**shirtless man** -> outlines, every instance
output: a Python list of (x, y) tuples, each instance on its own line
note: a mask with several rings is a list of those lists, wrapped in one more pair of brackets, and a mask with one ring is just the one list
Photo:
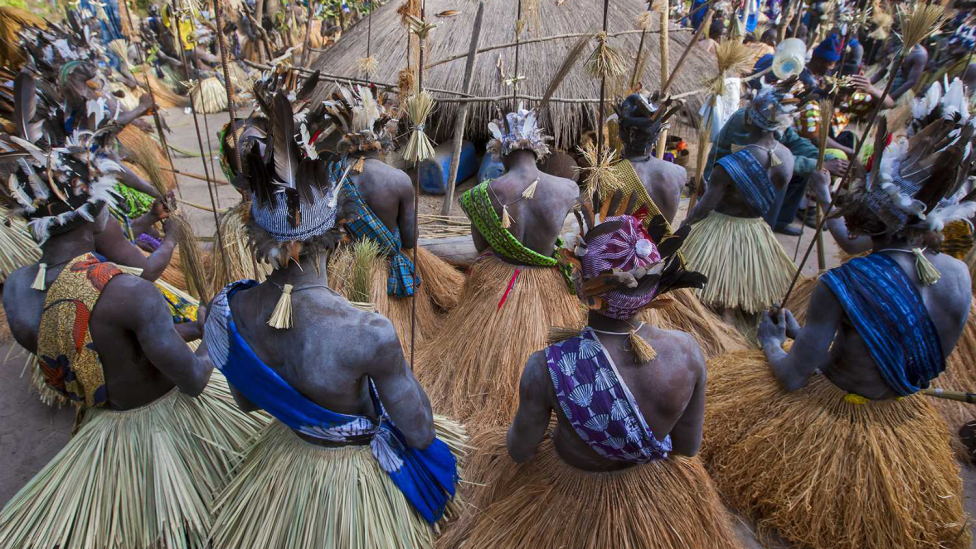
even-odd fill
[[(789, 285), (796, 268), (762, 218), (774, 204), (779, 193), (792, 179), (794, 159), (790, 151), (776, 140), (775, 134), (791, 124), (795, 109), (789, 102), (791, 98), (767, 86), (753, 99), (747, 112), (748, 139), (731, 145), (737, 151), (719, 160), (702, 198), (689, 213), (682, 226), (694, 225), (684, 253), (689, 265), (709, 277), (709, 284), (700, 296), (704, 304), (724, 312), (737, 309), (749, 314), (759, 314), (782, 297)], [(768, 271), (765, 276), (757, 277), (747, 274), (757, 265), (765, 266)]]
[[(590, 308), (587, 328), (577, 335), (530, 355), (520, 379), (518, 410), (510, 427), (493, 429), (472, 439), (472, 444), (490, 455), (478, 459), (483, 468), (473, 470), (471, 505), (444, 539), (444, 547), (469, 546), (484, 549), (585, 547), (598, 549), (646, 546), (649, 538), (661, 546), (730, 548), (739, 545), (720, 502), (698, 460), (672, 459), (672, 455), (695, 456), (701, 444), (705, 402), (705, 362), (699, 345), (691, 335), (640, 324), (632, 318), (661, 292), (705, 284), (704, 276), (684, 271), (676, 254), (689, 229), (666, 238), (667, 222), (658, 215), (645, 231), (642, 220), (625, 213), (596, 222), (590, 217), (575, 250), (587, 250), (571, 259), (577, 267), (577, 294)], [(556, 422), (551, 441), (546, 440), (554, 411)], [(656, 265), (664, 267), (659, 277), (648, 272)], [(626, 513), (623, 508), (640, 509), (640, 513)], [(610, 212), (621, 211), (611, 203)]]
[[(898, 101), (900, 97), (910, 90), (912, 90), (923, 76), (929, 56), (927, 51), (924, 46), (918, 43), (905, 58), (898, 72), (894, 77), (895, 80), (891, 87), (890, 96), (894, 101)], [(886, 71), (880, 71), (871, 78), (871, 84), (876, 84), (880, 82)]]
[[(409, 369), (392, 323), (381, 315), (357, 309), (329, 287), (326, 259), (340, 237), (340, 229), (334, 225), (339, 205), (333, 202), (337, 180), (323, 193), (310, 178), (297, 180), (298, 189), (283, 188), (278, 182), (273, 158), (266, 163), (256, 146), (246, 152), (253, 205), (248, 229), (257, 261), (276, 261), (276, 268), (264, 283), (248, 280), (232, 283), (215, 298), (206, 333), (213, 362), (227, 377), (242, 410), (264, 410), (277, 419), (254, 446), (246, 461), (260, 466), (245, 468), (227, 489), (213, 532), (214, 548), (263, 549), (270, 538), (290, 541), (279, 548), (343, 548), (362, 544), (361, 532), (368, 532), (399, 547), (433, 548), (434, 530), (454, 494), (457, 475), (453, 451), (435, 435), (438, 428), (455, 429), (450, 435), (464, 437), (459, 427), (434, 418), (427, 397)], [(315, 512), (325, 501), (344, 502), (328, 512)], [(315, 471), (324, 478), (310, 487), (308, 471)], [(260, 533), (246, 526), (257, 522), (267, 525)], [(288, 312), (281, 312), (284, 301), (289, 303)], [(292, 208), (300, 208), (302, 213), (296, 218)], [(277, 505), (286, 499), (295, 505)], [(283, 137), (269, 134), (268, 140)]]
[[(666, 101), (662, 104), (654, 105), (638, 92), (629, 96), (615, 108), (618, 118), (621, 138), (624, 144), (623, 158), (627, 164), (621, 162), (622, 166), (615, 166), (618, 181), (625, 182), (633, 171), (642, 185), (650, 202), (659, 213), (672, 223), (678, 210), (681, 192), (687, 181), (687, 173), (684, 168), (673, 163), (660, 160), (650, 154), (651, 147), (655, 145), (660, 132), (667, 128), (667, 119), (677, 112), (677, 108), (671, 108), (671, 101)], [(640, 191), (627, 187), (628, 192)], [(628, 164), (633, 170), (627, 169)]]
[[(202, 347), (195, 355), (174, 327), (168, 306), (150, 282), (121, 272), (114, 264), (101, 262), (94, 254), (96, 236), (106, 228), (117, 166), (97, 161), (91, 142), (81, 141), (76, 148), (44, 151), (55, 160), (50, 165), (29, 158), (33, 172), (51, 184), (50, 196), (37, 194), (22, 166), (11, 177), (11, 193), (2, 195), (7, 206), (32, 221), (32, 233), (43, 249), (39, 264), (20, 269), (8, 276), (3, 289), (3, 305), (16, 342), (39, 357), (46, 384), (83, 410), (76, 436), (0, 511), (0, 545), (7, 547), (54, 547), (63, 543), (62, 533), (68, 531), (101, 547), (121, 548), (168, 539), (184, 546), (204, 544), (210, 535), (207, 506), (238, 459), (236, 455), (259, 427), (260, 421), (225, 416), (230, 393), (209, 382), (212, 368)], [(82, 477), (96, 479), (99, 484), (81, 492), (61, 479), (80, 468)], [(164, 506), (157, 496), (161, 490), (173, 490)], [(119, 523), (131, 525), (123, 533), (111, 534)], [(194, 323), (195, 340), (202, 335), (202, 323)], [(169, 520), (184, 525), (175, 531), (166, 527)], [(103, 496), (92, 501), (90, 490), (97, 490)], [(38, 530), (28, 525), (40, 523), (52, 526)], [(179, 457), (158, 461), (159, 454)], [(45, 173), (53, 164), (57, 173)], [(155, 479), (166, 479), (163, 487)]]

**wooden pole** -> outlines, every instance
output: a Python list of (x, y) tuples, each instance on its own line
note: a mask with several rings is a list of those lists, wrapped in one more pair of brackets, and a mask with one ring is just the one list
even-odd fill
[[(461, 106), (454, 132), (452, 157), (446, 191), (441, 211), (442, 215), (450, 215), (452, 210), (461, 151), (468, 112), (470, 104), (466, 103)], [(481, 1), (475, 18), (469, 48), (469, 56), (466, 63), (463, 90), (465, 94), (470, 92), (483, 20), (484, 1)]]
[(674, 77), (682, 67), (690, 52), (698, 42), (707, 26), (710, 24), (712, 15), (710, 4), (706, 5), (708, 10), (705, 15), (701, 25), (682, 53), (674, 69), (668, 77), (661, 90), (662, 94), (666, 93), (670, 86), (674, 81)]
[[(660, 45), (661, 65), (660, 70), (662, 91), (667, 87), (669, 79), (669, 16), (670, 4), (669, 0), (662, 0), (661, 11), (661, 22)], [(660, 135), (657, 143), (656, 158), (663, 159), (665, 151), (667, 139), (667, 130), (663, 130)]]
[(309, 45), (313, 15), (314, 15), (313, 4), (314, 0), (308, 0), (308, 5), (307, 18), (301, 60), (301, 66), (306, 67), (308, 63), (310, 55), (309, 49)]
[[(647, 35), (647, 28), (643, 28), (642, 30), (639, 44), (630, 83), (630, 91), (636, 90), (640, 80), (640, 74), (639, 74), (642, 63), (642, 57)], [(653, 10), (653, 1), (648, 2), (648, 10), (649, 12)]]
[[(600, 94), (600, 101), (597, 107), (598, 121), (598, 127), (596, 128), (597, 146), (595, 161), (596, 161), (596, 167), (602, 165), (603, 150), (605, 145), (604, 140), (605, 112), (606, 82), (606, 73), (601, 77)], [(608, 30), (608, 22), (609, 0), (605, 0), (604, 3), (602, 30), (605, 35)]]

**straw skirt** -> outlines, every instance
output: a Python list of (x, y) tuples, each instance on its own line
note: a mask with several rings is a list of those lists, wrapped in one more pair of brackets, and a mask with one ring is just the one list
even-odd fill
[[(311, 444), (303, 440), (284, 424), (275, 421), (264, 430), (258, 443), (251, 449), (234, 479), (219, 498), (213, 532), (213, 549), (422, 549), (433, 547), (437, 529), (431, 527), (412, 507), (374, 457), (369, 445), (327, 448)], [(448, 420), (435, 416), (437, 434), (459, 459), (459, 471), (465, 437), (463, 427)], [(458, 502), (456, 497), (444, 514), (449, 517), (457, 514)]]
[(703, 273), (709, 278), (704, 290), (696, 290), (702, 302), (713, 308), (739, 309), (751, 314), (762, 312), (781, 300), (788, 288), (797, 268), (780, 244), (767, 224), (760, 218), (737, 218), (712, 211), (705, 219), (693, 225), (682, 251), (690, 269)]
[(959, 469), (953, 456), (945, 424), (923, 396), (912, 396), (900, 400), (872, 401), (862, 405), (845, 402), (845, 393), (822, 376), (814, 376), (805, 388), (788, 394), (779, 386), (762, 351), (745, 351), (722, 356), (709, 362), (703, 459), (714, 482), (732, 506), (755, 520), (761, 532), (773, 531), (792, 544), (813, 549), (872, 549), (968, 548), (970, 543)]
[(662, 298), (671, 300), (671, 305), (658, 309), (650, 308), (640, 312), (637, 316), (638, 320), (662, 329), (682, 331), (693, 336), (698, 342), (706, 359), (710, 359), (729, 352), (751, 348), (744, 336), (731, 325), (703, 305), (692, 289), (684, 288), (667, 294)]
[(472, 431), (486, 427), (508, 425), (517, 407), (518, 386), (523, 366), (531, 354), (547, 347), (551, 327), (581, 329), (585, 323), (585, 311), (575, 296), (570, 293), (562, 275), (554, 268), (533, 267), (512, 265), (493, 255), (484, 255), (473, 265), (463, 288), (458, 305), (443, 320), (444, 329), (425, 342), (418, 353), (414, 373), (430, 398), (434, 410), (462, 422)]
[(176, 389), (146, 406), (123, 412), (95, 408), (87, 411), (78, 432), (57, 455), (9, 501), (0, 513), (0, 547), (50, 549), (144, 549), (160, 547), (184, 549), (205, 547), (211, 529), (214, 495), (220, 490), (266, 420), (264, 415), (247, 416), (238, 411), (223, 377), (215, 370), (208, 386), (198, 398), (185, 397)]
[(438, 549), (623, 549), (729, 549), (741, 547), (732, 527), (730, 516), (698, 458), (675, 457), (608, 473), (589, 472), (573, 468), (560, 459), (551, 440), (544, 440), (533, 460), (517, 465), (506, 451), (506, 429), (498, 428), (476, 436), (471, 445), (483, 449), (473, 456), (469, 469), (471, 490), (462, 516), (437, 543)]

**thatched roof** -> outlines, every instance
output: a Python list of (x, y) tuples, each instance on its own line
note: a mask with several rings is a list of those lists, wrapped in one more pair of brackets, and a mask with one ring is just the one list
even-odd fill
[[(426, 64), (467, 52), (479, 0), (426, 0), (427, 21), (438, 24), (429, 37)], [(407, 33), (396, 11), (406, 0), (393, 0), (375, 11), (372, 16), (371, 51), (378, 65), (371, 77), (375, 82), (396, 83), (399, 71), (407, 66)], [(601, 29), (603, 3), (596, 0), (538, 0), (540, 14), (536, 25), (531, 24), (523, 33), (522, 40), (572, 33), (596, 32)], [(576, 44), (578, 37), (520, 45), (518, 73), (526, 77), (520, 85), (520, 94), (532, 97), (542, 96), (569, 50)], [(363, 78), (360, 62), (366, 56), (368, 23), (364, 19), (343, 34), (341, 40), (319, 55), (311, 67), (328, 74)], [(554, 134), (556, 147), (565, 150), (576, 146), (581, 134), (595, 127), (596, 103), (554, 102), (543, 116), (544, 125)], [(640, 33), (612, 36), (616, 32), (636, 30), (638, 17), (647, 10), (647, 0), (615, 0), (610, 3), (609, 22), (610, 44), (622, 53), (628, 66), (626, 82), (632, 72), (640, 40)], [(515, 47), (479, 53), (471, 94), (477, 97), (494, 97), (513, 93), (500, 74), (499, 63), (506, 78), (512, 77), (515, 65)], [(486, 0), (480, 48), (514, 42), (517, 1), (509, 0)], [(691, 53), (668, 91), (677, 94), (701, 88), (717, 71), (715, 56), (702, 48)], [(590, 99), (599, 97), (600, 83), (585, 70), (586, 61), (598, 42), (592, 39), (580, 59), (555, 93), (555, 98)], [(424, 88), (462, 91), (466, 59), (462, 58), (425, 70)], [(646, 89), (655, 90), (660, 86), (660, 36), (655, 33), (647, 33), (644, 52), (648, 57), (640, 81)], [(439, 102), (429, 125), (437, 142), (449, 140), (461, 103)], [(488, 123), (495, 114), (493, 103), (470, 103), (466, 134), (471, 138), (486, 137)], [(694, 34), (684, 30), (670, 33), (669, 59), (672, 70)], [(686, 111), (693, 112), (702, 104), (702, 96), (689, 97)], [(331, 86), (320, 85), (316, 99), (323, 99)], [(439, 17), (435, 14), (457, 9), (461, 13), (453, 17)], [(451, 96), (435, 93), (435, 97), (446, 98)], [(656, 31), (659, 25), (656, 21), (650, 29)]]

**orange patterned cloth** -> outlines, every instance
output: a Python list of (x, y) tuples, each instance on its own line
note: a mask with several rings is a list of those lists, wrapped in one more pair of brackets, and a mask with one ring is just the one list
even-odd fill
[(91, 314), (102, 292), (109, 281), (122, 272), (115, 264), (101, 261), (92, 254), (87, 253), (70, 261), (48, 289), (39, 330), (37, 354), (46, 383), (65, 397), (85, 407), (103, 406), (107, 401), (107, 395), (102, 364), (94, 348), (89, 328)]

